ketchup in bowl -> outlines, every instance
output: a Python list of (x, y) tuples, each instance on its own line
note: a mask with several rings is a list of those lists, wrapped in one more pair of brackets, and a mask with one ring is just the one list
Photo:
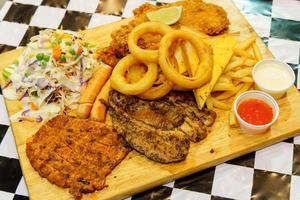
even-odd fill
[(275, 99), (270, 95), (264, 92), (255, 90), (251, 90), (243, 93), (236, 98), (233, 105), (233, 111), (239, 125), (240, 125), (240, 129), (242, 133), (251, 134), (258, 134), (266, 132), (277, 120), (279, 115), (279, 107)]
[(248, 123), (255, 125), (263, 125), (267, 124), (271, 122), (273, 118), (273, 110), (271, 106), (267, 103), (262, 100), (253, 98), (251, 99), (246, 99), (242, 101), (239, 103), (237, 111), (239, 115), (242, 119)]

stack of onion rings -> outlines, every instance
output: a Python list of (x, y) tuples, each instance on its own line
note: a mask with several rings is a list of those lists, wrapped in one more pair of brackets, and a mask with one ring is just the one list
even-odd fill
[[(200, 87), (207, 83), (211, 79), (212, 73), (212, 66), (213, 62), (211, 49), (194, 33), (180, 30), (174, 30), (170, 27), (164, 24), (157, 22), (145, 22), (135, 27), (129, 35), (128, 38), (128, 46), (131, 53), (119, 61), (114, 70), (111, 77), (111, 84), (112, 88), (124, 94), (131, 95), (136, 95), (143, 99), (154, 100), (162, 97), (172, 90), (175, 84), (178, 88), (191, 89), (195, 89)], [(190, 42), (195, 49), (199, 58), (198, 68), (192, 77), (185, 76), (179, 73), (170, 58), (170, 53), (172, 46), (176, 40), (184, 40)], [(157, 50), (142, 49), (136, 44), (141, 36), (147, 33), (157, 33), (163, 35), (162, 40), (161, 38), (159, 49)], [(143, 70), (131, 73), (130, 76), (134, 76), (131, 81), (126, 78), (126, 74), (132, 65), (141, 64), (141, 63), (147, 66), (147, 71)], [(162, 72), (158, 73), (158, 64)]]

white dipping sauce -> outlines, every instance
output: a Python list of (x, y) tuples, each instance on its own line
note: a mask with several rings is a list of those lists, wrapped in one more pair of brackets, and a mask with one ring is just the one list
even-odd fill
[(274, 90), (282, 90), (290, 86), (291, 84), (292, 78), (290, 72), (283, 66), (273, 63), (265, 63), (256, 68), (255, 73), (255, 78), (258, 83), (262, 86), (267, 89)]

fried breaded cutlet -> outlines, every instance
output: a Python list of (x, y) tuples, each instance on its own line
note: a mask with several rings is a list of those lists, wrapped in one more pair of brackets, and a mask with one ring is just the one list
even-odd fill
[[(158, 6), (146, 3), (137, 8), (133, 11), (134, 17), (127, 25), (121, 26), (118, 30), (114, 31), (111, 35), (112, 40), (109, 47), (110, 50), (114, 51), (115, 55), (114, 59), (121, 58), (125, 56), (129, 53), (127, 42), (128, 35), (134, 27), (144, 22), (148, 21), (146, 14), (147, 12), (157, 10), (166, 7), (179, 6), (183, 6), (183, 11), (179, 21), (171, 27), (178, 29), (182, 26), (185, 26), (204, 33), (210, 35), (217, 35), (222, 33), (227, 30), (230, 23), (227, 17), (227, 14), (224, 9), (216, 5), (202, 2), (201, 0), (186, 0), (184, 1), (180, 1), (173, 3), (167, 4), (162, 6)], [(158, 49), (159, 43), (161, 36), (150, 34), (146, 34), (139, 39), (138, 44), (141, 48), (148, 49)], [(107, 60), (107, 54), (103, 54), (100, 58)], [(108, 56), (112, 56), (111, 54)]]
[(176, 24), (172, 25), (173, 28), (179, 28), (182, 26), (186, 26), (209, 35), (217, 35), (221, 33), (227, 29), (230, 23), (229, 22), (226, 11), (221, 7), (214, 4), (206, 3), (199, 0), (186, 0), (167, 4), (162, 6), (157, 6), (147, 3), (144, 4), (137, 8), (133, 11), (135, 18), (141, 18), (136, 22), (138, 23), (142, 20), (148, 21), (146, 14), (148, 12), (161, 9), (161, 8), (177, 6), (182, 6), (183, 8), (182, 14), (179, 20)]
[(32, 166), (42, 177), (46, 178), (52, 183), (60, 187), (66, 188), (70, 188), (70, 192), (76, 199), (80, 199), (83, 193), (90, 193), (96, 190), (100, 190), (106, 187), (105, 182), (106, 177), (126, 156), (130, 150), (127, 146), (122, 145), (122, 141), (115, 132), (106, 127), (103, 123), (82, 119), (73, 118), (66, 115), (59, 115), (43, 125), (35, 135), (27, 142), (26, 149), (26, 153)]

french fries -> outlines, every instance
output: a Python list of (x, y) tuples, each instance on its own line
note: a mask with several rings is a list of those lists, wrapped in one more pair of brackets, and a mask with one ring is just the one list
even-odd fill
[[(234, 53), (222, 74), (219, 78), (212, 90), (211, 95), (207, 98), (206, 103), (207, 108), (211, 109), (216, 108), (224, 110), (230, 110), (232, 106), (234, 99), (242, 93), (250, 89), (253, 85), (252, 70), (255, 64), (263, 58), (261, 53), (256, 43), (256, 36), (251, 36), (243, 41), (237, 44), (234, 49)], [(229, 122), (231, 127), (236, 126), (236, 121), (232, 112), (230, 112), (229, 117)]]
[(236, 45), (236, 48), (239, 49), (245, 50), (252, 46), (252, 45), (256, 40), (256, 36), (251, 36), (242, 42)]
[(200, 60), (199, 59), (197, 53), (193, 47), (191, 43), (187, 42), (186, 41), (183, 45), (183, 53), (187, 61), (188, 62), (186, 66), (191, 66), (187, 68), (188, 72), (193, 75), (197, 73), (197, 71), (199, 68), (197, 66)]
[(225, 73), (233, 70), (243, 65), (245, 62), (247, 58), (238, 58), (238, 59), (234, 61), (229, 63), (226, 67), (224, 71)]
[(234, 51), (235, 54), (239, 56), (248, 58), (253, 59), (255, 59), (255, 57), (247, 51), (242, 49), (239, 49), (235, 48)]
[(178, 72), (181, 74), (185, 73), (187, 70), (185, 66), (186, 66), (185, 60), (184, 57), (183, 48), (182, 50), (181, 46), (177, 46), (174, 53), (174, 56), (177, 62), (178, 68)]
[(216, 99), (217, 98), (211, 98), (212, 104), (213, 102), (214, 107), (224, 110), (228, 110), (232, 107), (230, 105), (221, 101)]
[(258, 61), (262, 60), (262, 55), (256, 43), (253, 43), (252, 47), (256, 60)]
[(253, 67), (256, 63), (256, 62), (260, 60), (247, 59), (246, 60), (243, 64), (245, 66), (249, 67)]
[(248, 68), (243, 68), (233, 72), (229, 72), (228, 75), (232, 77), (234, 79), (239, 79), (244, 77), (247, 76), (251, 75), (252, 71), (252, 67), (246, 67)]
[(254, 82), (252, 77), (248, 76), (250, 77), (246, 76), (245, 77), (237, 79), (235, 79), (241, 82), (249, 83), (253, 83)]
[(238, 126), (238, 124), (235, 116), (232, 110), (229, 112), (229, 126), (232, 128), (237, 128)]
[(226, 91), (219, 95), (215, 97), (215, 99), (220, 100), (224, 100), (232, 96), (233, 96), (242, 88), (243, 84), (239, 84), (233, 89), (235, 90)]
[(246, 91), (249, 90), (252, 85), (252, 83), (244, 83), (239, 91), (235, 94), (235, 98), (236, 98), (241, 94)]
[(214, 106), (213, 101), (211, 96), (208, 96), (206, 101), (206, 105), (208, 109), (213, 109)]
[(223, 76), (222, 74), (218, 80), (218, 83), (232, 83), (232, 81), (231, 77), (225, 74), (223, 74)]
[(212, 92), (217, 91), (229, 91), (234, 90), (235, 86), (231, 83), (218, 83), (220, 82), (216, 83), (212, 91)]

